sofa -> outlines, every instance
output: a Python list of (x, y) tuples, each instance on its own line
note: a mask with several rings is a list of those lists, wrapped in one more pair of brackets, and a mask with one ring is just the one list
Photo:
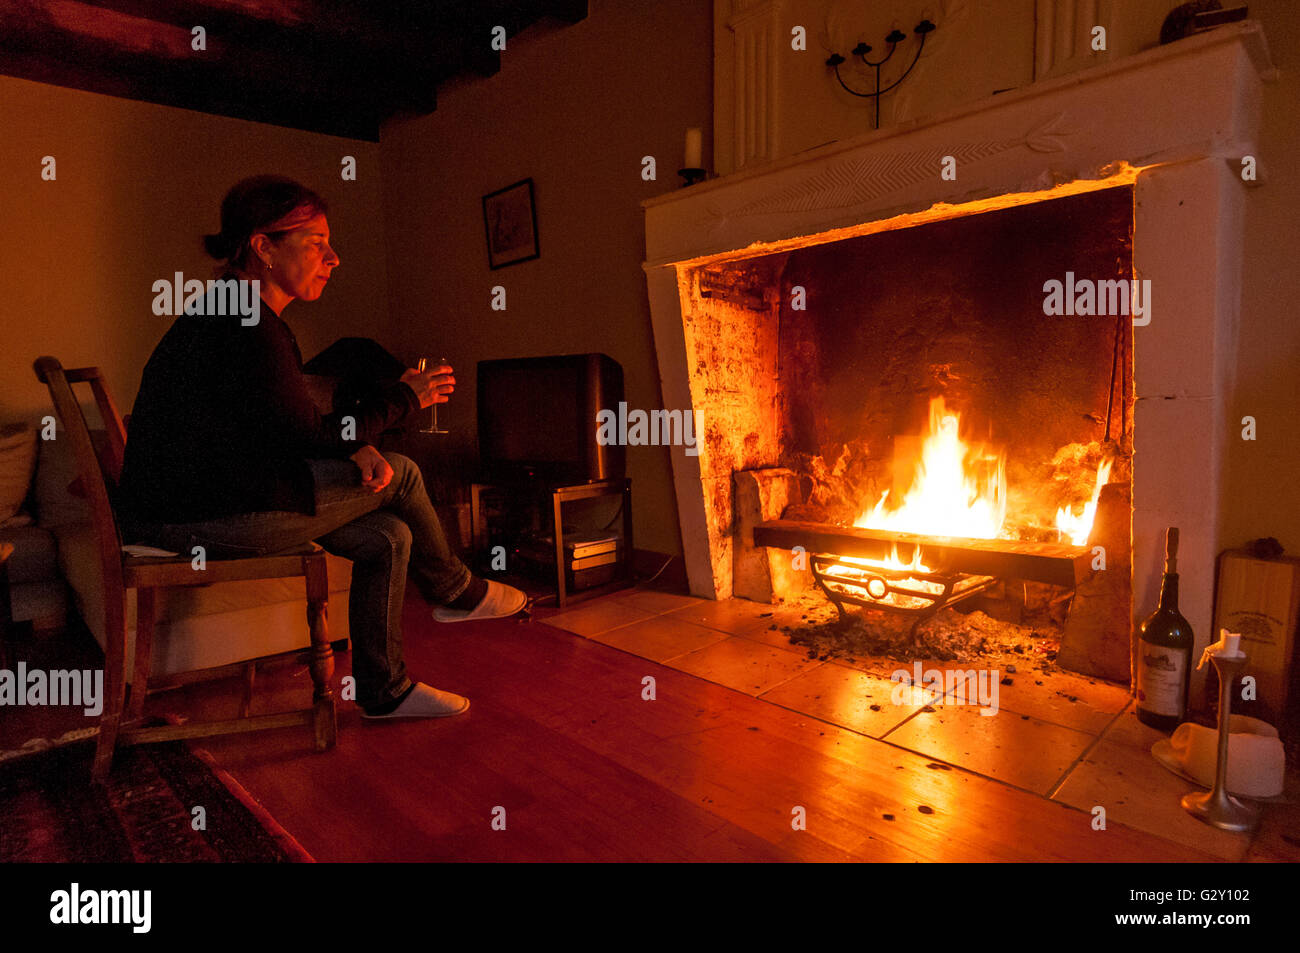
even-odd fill
[(29, 422), (20, 422), (0, 428), (0, 483), (6, 484), (1, 494), (7, 502), (18, 502), (19, 510), (11, 513), (8, 504), (0, 514), (0, 543), (11, 543), (16, 548), (8, 564), (12, 620), (17, 623), (29, 623), (37, 634), (60, 630), (66, 623), (69, 592), (59, 568), (56, 538), (50, 528), (40, 524), (35, 515), (34, 475), (39, 449), (36, 425)]

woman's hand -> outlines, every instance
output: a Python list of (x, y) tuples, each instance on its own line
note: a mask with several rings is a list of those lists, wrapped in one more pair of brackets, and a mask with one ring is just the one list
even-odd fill
[(369, 487), (376, 493), (382, 491), (386, 487), (393, 477), (393, 469), (384, 457), (372, 446), (367, 444), (349, 458), (360, 468), (362, 477), (362, 486)]
[(429, 367), (424, 371), (409, 369), (399, 379), (411, 386), (419, 399), (421, 408), (426, 408), (436, 403), (446, 403), (454, 390), (455, 380), (451, 366), (443, 364)]

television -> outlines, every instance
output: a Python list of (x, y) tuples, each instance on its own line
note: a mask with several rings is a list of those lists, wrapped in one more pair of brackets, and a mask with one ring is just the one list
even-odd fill
[(624, 395), (622, 366), (606, 354), (584, 354), (482, 361), (477, 364), (477, 415), (480, 464), (485, 480), (492, 482), (536, 481), (556, 485), (568, 485), (623, 478), (625, 471), (625, 447), (615, 445), (603, 446), (598, 442), (598, 412), (605, 408), (617, 412)]

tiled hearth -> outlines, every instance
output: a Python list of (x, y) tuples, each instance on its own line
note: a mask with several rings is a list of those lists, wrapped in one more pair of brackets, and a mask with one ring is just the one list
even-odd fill
[[(996, 716), (981, 716), (975, 706), (931, 705), (918, 689), (909, 705), (891, 705), (891, 672), (906, 665), (886, 659), (822, 660), (793, 645), (776, 625), (798, 621), (801, 610), (737, 599), (714, 601), (647, 590), (628, 590), (540, 619), (546, 623), (807, 716), (931, 758), (931, 770), (966, 770), (1087, 812), (1102, 804), (1110, 822), (1124, 824), (1235, 862), (1271, 849), (1278, 836), (1268, 821), (1254, 837), (1215, 830), (1193, 819), (1177, 803), (1191, 785), (1159, 766), (1149, 749), (1162, 735), (1137, 721), (1126, 687), (1065, 672), (1019, 672), (1000, 688)], [(927, 662), (926, 667), (971, 667), (957, 663)]]

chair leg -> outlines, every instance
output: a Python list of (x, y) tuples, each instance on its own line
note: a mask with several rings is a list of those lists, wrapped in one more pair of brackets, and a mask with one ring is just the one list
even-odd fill
[(333, 652), (328, 633), (328, 591), (327, 568), (324, 553), (304, 557), (308, 621), (312, 648), (309, 666), (314, 688), (315, 732), (315, 747), (319, 752), (334, 747), (337, 732), (335, 703), (331, 683), (334, 667)]
[(133, 672), (127, 715), (128, 721), (140, 721), (143, 717), (152, 663), (152, 648), (156, 611), (156, 589), (149, 587), (137, 588), (137, 618)]
[(106, 645), (105, 649), (106, 691), (91, 773), (92, 781), (100, 784), (108, 778), (124, 708), (126, 684), (125, 676), (126, 660), (126, 618), (125, 605), (123, 600), (106, 612)]

